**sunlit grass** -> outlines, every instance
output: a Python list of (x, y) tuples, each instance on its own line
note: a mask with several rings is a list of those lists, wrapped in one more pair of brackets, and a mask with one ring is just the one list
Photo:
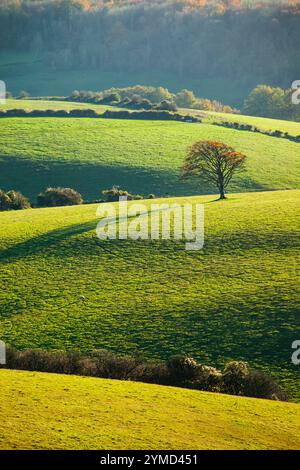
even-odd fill
[[(216, 201), (216, 196), (175, 199), (170, 201), (184, 203), (192, 200), (205, 203), (205, 246), (201, 251), (187, 252), (182, 241), (99, 241), (95, 232), (97, 222), (95, 205), (30, 210), (0, 214), (0, 282), (3, 287), (0, 293), (0, 337), (18, 348), (73, 349), (88, 351), (98, 348), (106, 348), (121, 353), (141, 352), (150, 357), (164, 358), (176, 353), (189, 353), (204, 363), (221, 366), (229, 359), (242, 359), (273, 372), (288, 385), (294, 397), (299, 397), (297, 368), (291, 364), (292, 342), (298, 338), (299, 292), (299, 191), (280, 191), (264, 193), (236, 194), (223, 202)], [(79, 295), (87, 297), (85, 303), (80, 300)]]
[(300, 444), (299, 430), (300, 414), (300, 405), (236, 397), (154, 385), (50, 374), (0, 370), (1, 385), (0, 390), (1, 408), (0, 435), (0, 449), (106, 449), (239, 449), (298, 449)]
[(228, 129), (208, 124), (193, 124), (174, 122), (166, 122), (73, 118), (1, 118), (0, 123), (1, 138), (0, 143), (0, 188), (20, 190), (34, 201), (37, 194), (48, 186), (64, 186), (73, 187), (81, 192), (85, 198), (92, 200), (100, 199), (102, 190), (117, 184), (134, 193), (164, 195), (190, 195), (214, 193), (217, 189), (204, 182), (188, 182), (180, 180), (180, 169), (187, 151), (187, 147), (197, 140), (217, 140), (230, 145), (248, 156), (246, 172), (235, 178), (229, 189), (234, 192), (260, 190), (291, 189), (300, 188), (300, 144), (249, 132)]

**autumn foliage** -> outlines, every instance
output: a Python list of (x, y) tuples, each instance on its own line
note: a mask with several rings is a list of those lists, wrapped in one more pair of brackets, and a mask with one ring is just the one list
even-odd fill
[(220, 195), (220, 199), (226, 199), (225, 191), (234, 174), (244, 169), (246, 156), (241, 153), (236, 151), (231, 147), (223, 143), (215, 141), (197, 141), (189, 149), (183, 167), (183, 176), (186, 177), (195, 176), (211, 182), (218, 188)]

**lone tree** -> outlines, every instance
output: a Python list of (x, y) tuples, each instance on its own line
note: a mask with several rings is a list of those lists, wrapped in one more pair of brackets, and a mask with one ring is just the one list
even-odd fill
[(220, 199), (226, 199), (225, 191), (230, 181), (235, 173), (244, 169), (246, 156), (241, 153), (237, 152), (231, 147), (216, 141), (197, 141), (189, 149), (182, 169), (183, 177), (197, 176), (198, 177), (214, 183), (218, 188), (220, 195)]

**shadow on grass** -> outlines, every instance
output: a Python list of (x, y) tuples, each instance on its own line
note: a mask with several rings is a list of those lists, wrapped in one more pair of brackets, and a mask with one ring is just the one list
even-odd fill
[[(193, 252), (185, 251), (185, 240), (180, 241), (171, 239), (167, 240), (118, 240), (120, 239), (106, 241), (98, 239), (96, 235), (96, 229), (99, 219), (94, 219), (88, 222), (76, 224), (66, 227), (59, 228), (26, 240), (6, 249), (0, 251), (0, 263), (4, 264), (12, 262), (42, 253), (44, 259), (51, 256), (61, 258), (66, 257), (81, 256), (85, 257), (99, 253), (98, 249), (109, 255), (109, 258), (114, 257), (122, 259), (130, 264), (147, 266), (147, 257), (154, 257), (156, 251), (160, 256), (163, 250), (168, 261), (168, 253), (176, 254), (182, 261), (184, 257), (187, 261), (190, 256), (197, 257), (212, 255), (218, 255), (241, 256), (241, 252), (248, 255), (253, 249), (255, 257), (258, 249), (269, 252), (299, 247), (299, 237), (294, 232), (286, 231), (268, 232), (243, 229), (237, 227), (236, 231), (226, 232), (218, 234), (207, 234), (203, 249)], [(92, 231), (94, 236), (75, 238)]]
[[(186, 196), (216, 194), (216, 188), (207, 183), (194, 180), (182, 181), (179, 171), (162, 169), (116, 165), (104, 165), (95, 161), (90, 162), (20, 158), (10, 156), (6, 157), (0, 157), (0, 188), (7, 190), (14, 189), (22, 192), (34, 202), (38, 194), (47, 187), (52, 186), (72, 187), (80, 192), (86, 200), (100, 199), (102, 190), (117, 185), (135, 194), (141, 194), (145, 196), (152, 194), (159, 196)], [(238, 181), (232, 187), (236, 192), (259, 191), (268, 189), (254, 181), (249, 179)]]
[(36, 236), (25, 241), (17, 244), (7, 249), (0, 251), (0, 262), (12, 262), (38, 253), (45, 248), (48, 249), (74, 236), (80, 235), (95, 229), (98, 221), (99, 220), (95, 219), (86, 223), (80, 224), (76, 224), (58, 229), (53, 230), (44, 234)]

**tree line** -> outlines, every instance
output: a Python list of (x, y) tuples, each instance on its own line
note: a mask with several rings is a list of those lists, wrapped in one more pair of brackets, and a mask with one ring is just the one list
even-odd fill
[(54, 0), (34, 2), (18, 0), (1, 1), (0, 14), (0, 50), (30, 51), (54, 69), (83, 69), (112, 70), (125, 76), (127, 72), (144, 72), (152, 74), (166, 73), (176, 78), (209, 79), (241, 80), (247, 90), (258, 83), (269, 83), (273, 85), (286, 87), (300, 76), (300, 63), (298, 59), (298, 52), (300, 21), (300, 8), (298, 2), (286, 0), (283, 5), (249, 8), (249, 3), (237, 0), (212, 2), (203, 0), (177, 1), (100, 2)]
[(159, 86), (160, 87), (136, 85), (128, 87), (116, 87), (100, 91), (95, 91), (74, 90), (71, 95), (65, 98), (66, 100), (98, 104), (107, 104), (132, 109), (155, 110), (164, 110), (176, 112), (179, 108), (185, 108), (203, 110), (238, 114), (239, 110), (228, 105), (225, 105), (219, 101), (196, 97), (193, 91), (187, 89), (183, 89), (175, 93), (173, 93), (165, 87)]

